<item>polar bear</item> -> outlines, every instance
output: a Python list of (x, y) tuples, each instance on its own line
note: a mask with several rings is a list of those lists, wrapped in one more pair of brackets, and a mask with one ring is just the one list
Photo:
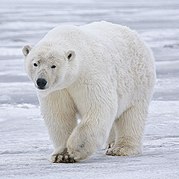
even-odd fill
[[(87, 158), (92, 154), (107, 141), (110, 147), (106, 153), (107, 155), (118, 156), (127, 156), (140, 154), (142, 150), (142, 139), (149, 105), (152, 95), (156, 77), (155, 72), (154, 59), (150, 49), (146, 45), (139, 37), (137, 33), (127, 27), (102, 21), (80, 26), (66, 25), (58, 26), (47, 33), (44, 38), (37, 43), (33, 48), (26, 44), (22, 50), (25, 57), (25, 68), (28, 75), (36, 87), (42, 115), (46, 124), (51, 139), (54, 147), (54, 151), (51, 157), (51, 161), (57, 163), (67, 163), (79, 161)], [(79, 117), (81, 122), (76, 122)]]

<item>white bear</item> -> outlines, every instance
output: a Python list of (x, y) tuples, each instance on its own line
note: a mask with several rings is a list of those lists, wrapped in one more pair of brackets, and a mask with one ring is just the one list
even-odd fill
[[(30, 79), (32, 80), (36, 87), (42, 115), (47, 126), (49, 134), (54, 146), (54, 151), (51, 157), (51, 161), (56, 163), (65, 162), (67, 163), (79, 161), (87, 158), (108, 140), (110, 148), (106, 151), (106, 155), (127, 156), (139, 154), (142, 150), (142, 139), (149, 105), (152, 95), (156, 77), (153, 55), (150, 50), (135, 32), (126, 27), (102, 21), (81, 26), (63, 25), (55, 28), (48, 32), (43, 39), (32, 48), (28, 45), (23, 48), (23, 53), (25, 57), (25, 68)], [(82, 120), (78, 123), (77, 121), (78, 117)], [(108, 136), (112, 130), (110, 137)]]

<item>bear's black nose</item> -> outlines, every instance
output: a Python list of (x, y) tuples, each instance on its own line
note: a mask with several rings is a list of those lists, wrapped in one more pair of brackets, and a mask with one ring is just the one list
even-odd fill
[(47, 81), (46, 80), (42, 78), (38, 78), (36, 82), (39, 89), (44, 89), (46, 84), (47, 84)]

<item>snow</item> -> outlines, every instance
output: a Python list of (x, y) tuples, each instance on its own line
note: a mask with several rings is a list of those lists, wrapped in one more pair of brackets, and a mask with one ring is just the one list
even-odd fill
[(105, 150), (98, 151), (97, 153), (88, 160), (73, 164), (52, 164), (46, 159), (52, 150), (52, 146), (48, 138), (47, 131), (42, 120), (41, 119), (38, 106), (30, 104), (1, 105), (0, 112), (1, 119), (5, 120), (0, 122), (2, 127), (0, 130), (0, 158), (1, 156), (0, 165), (0, 178), (70, 178), (116, 178), (124, 178), (129, 179), (134, 177), (137, 178), (147, 179), (152, 178), (177, 178), (179, 175), (178, 167), (179, 161), (179, 144), (178, 140), (179, 122), (179, 105), (178, 101), (153, 101), (151, 105), (150, 112), (147, 124), (144, 141), (144, 151), (141, 156), (133, 157), (120, 157), (104, 156)]
[[(170, 179), (179, 178), (179, 75), (179, 0), (174, 0), (170, 1), (154, 0), (149, 1), (141, 0), (131, 1), (133, 0), (90, 0), (86, 1), (58, 0), (53, 1), (29, 0), (1, 0), (0, 13), (0, 61), (1, 65), (0, 72), (0, 171), (0, 178), (16, 178), (53, 179), (65, 178), (69, 179), (76, 178), (80, 179), (85, 178), (90, 179), (94, 178), (113, 179)], [(155, 89), (153, 100), (151, 104), (145, 132), (143, 154), (135, 157), (114, 157), (105, 155), (105, 150), (100, 150), (89, 159), (76, 164), (53, 164), (48, 161), (48, 157), (52, 151), (52, 145), (49, 139), (46, 128), (41, 116), (37, 99), (33, 85), (28, 79), (23, 68), (23, 59), (21, 49), (23, 45), (36, 43), (50, 29), (59, 24), (82, 24), (99, 20), (106, 20), (128, 26), (138, 31), (145, 41), (146, 40), (153, 50), (156, 58), (157, 76), (158, 77)]]

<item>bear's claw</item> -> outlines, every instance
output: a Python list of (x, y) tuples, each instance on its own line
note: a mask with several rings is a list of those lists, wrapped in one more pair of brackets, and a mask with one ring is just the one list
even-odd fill
[(65, 149), (62, 153), (58, 154), (53, 154), (51, 157), (51, 161), (54, 163), (75, 163), (76, 162), (73, 157), (68, 154), (67, 149)]
[(106, 153), (106, 155), (117, 156), (133, 156), (139, 154), (140, 154), (140, 150), (134, 147), (128, 146), (124, 146), (120, 147), (117, 147), (109, 148)]

